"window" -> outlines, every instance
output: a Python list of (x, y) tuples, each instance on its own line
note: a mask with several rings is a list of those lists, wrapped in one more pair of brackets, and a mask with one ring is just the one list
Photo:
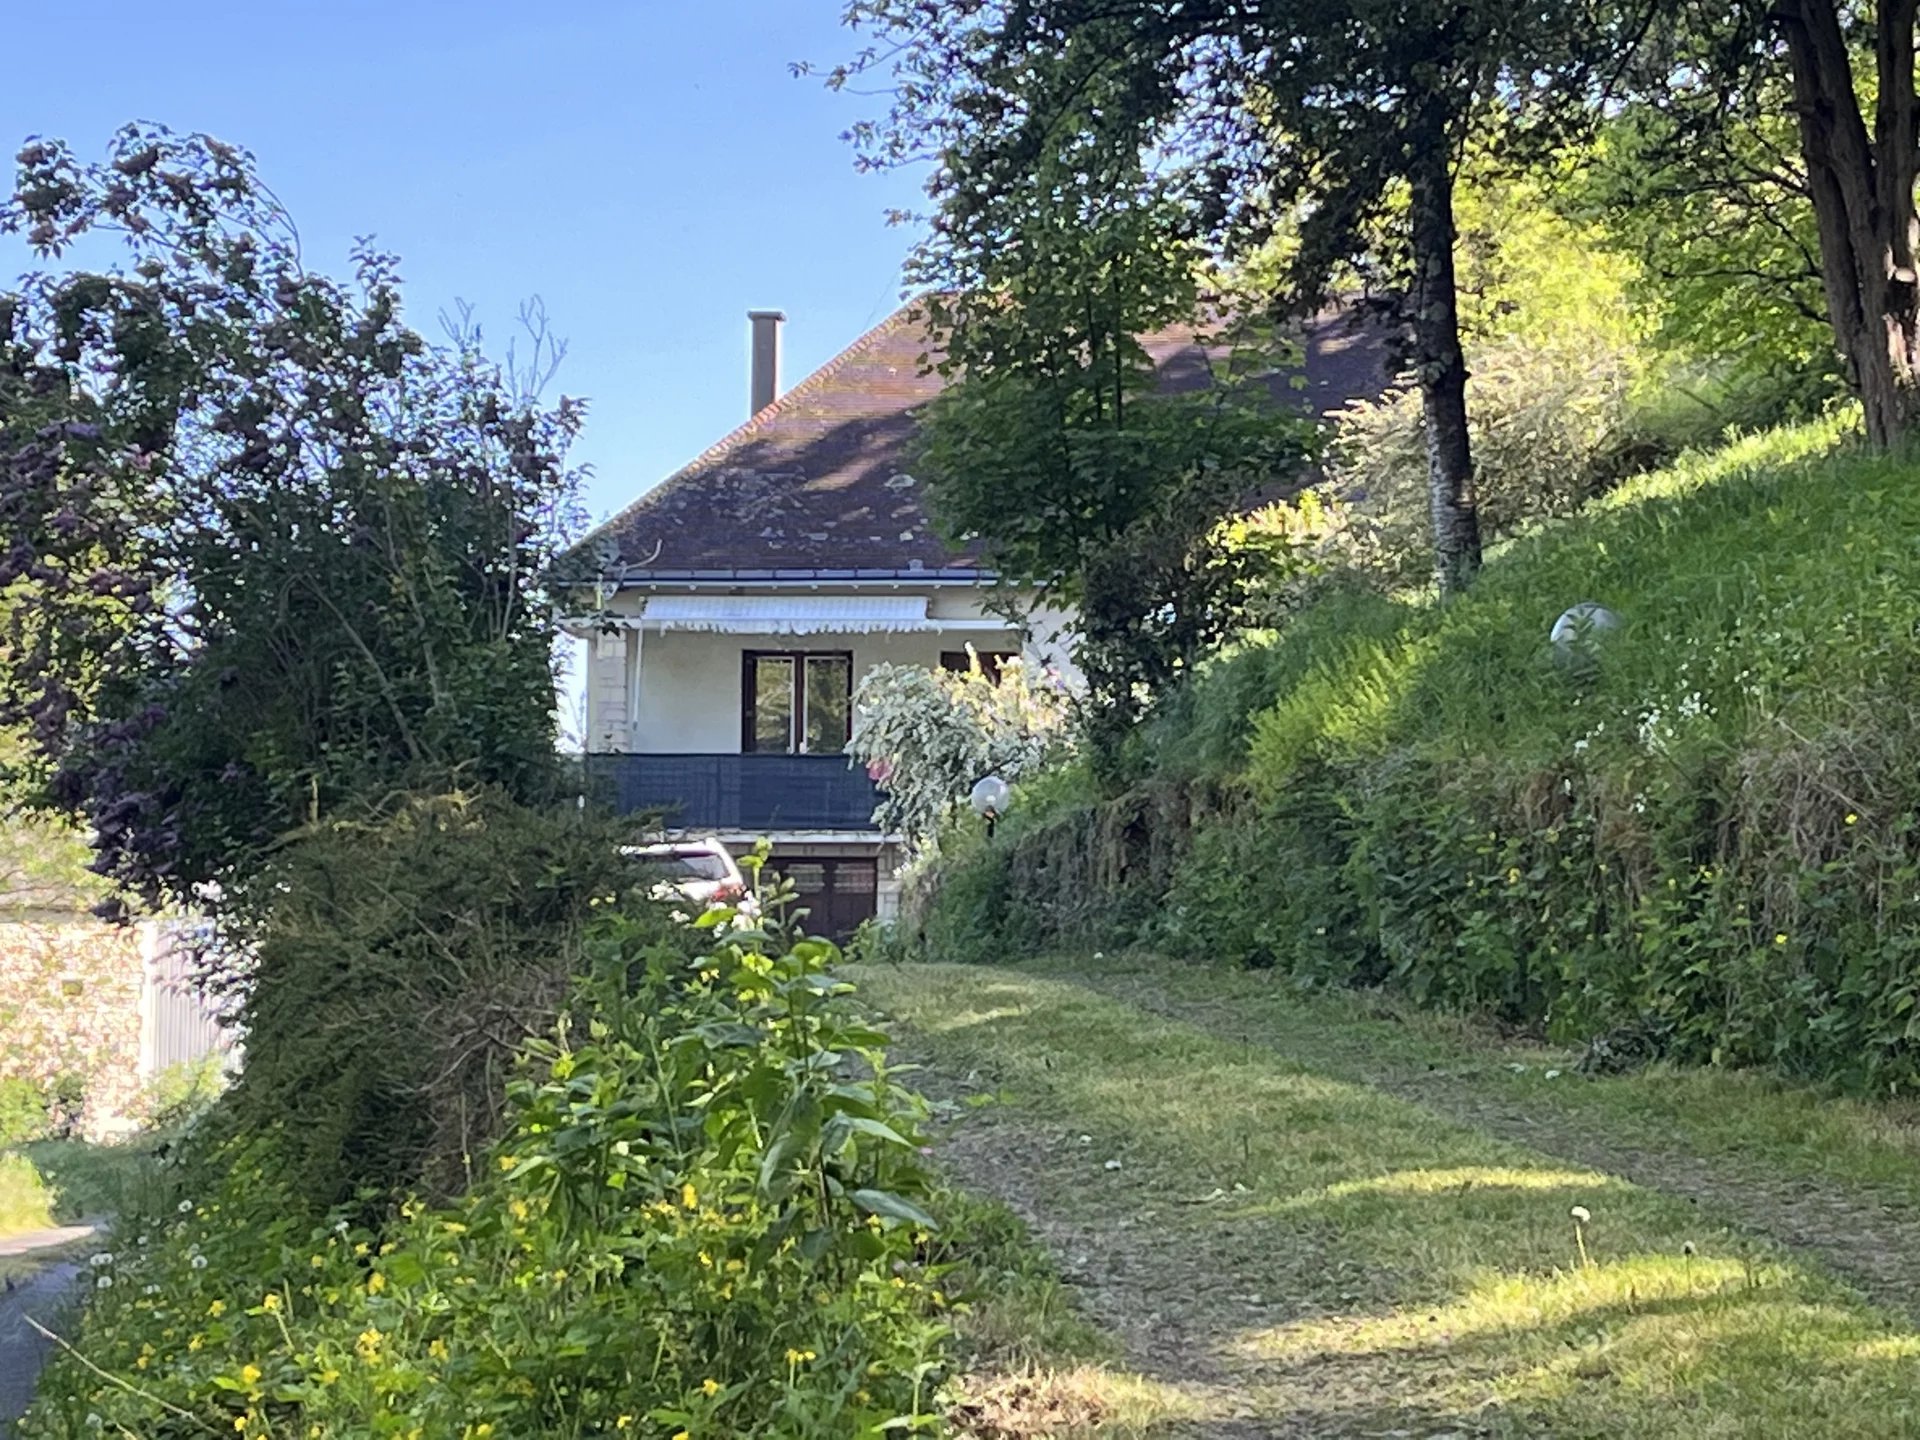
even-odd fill
[(843, 751), (851, 735), (852, 654), (845, 652), (789, 652), (749, 651), (744, 653), (742, 749), (747, 753), (836, 754)]
[[(1016, 652), (993, 652), (975, 651), (983, 675), (990, 681), (998, 683), (1004, 662), (1019, 658)], [(940, 669), (953, 672), (965, 672), (970, 668), (968, 651), (943, 651), (940, 658)]]

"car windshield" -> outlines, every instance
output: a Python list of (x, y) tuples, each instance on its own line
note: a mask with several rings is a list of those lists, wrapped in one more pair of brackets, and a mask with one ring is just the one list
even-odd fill
[(644, 864), (664, 870), (672, 878), (678, 880), (723, 881), (730, 878), (729, 867), (723, 857), (705, 852), (648, 855), (641, 858)]

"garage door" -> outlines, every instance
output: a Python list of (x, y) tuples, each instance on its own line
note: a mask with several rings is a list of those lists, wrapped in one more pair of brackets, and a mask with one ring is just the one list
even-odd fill
[(844, 942), (862, 922), (875, 916), (877, 907), (877, 862), (873, 859), (773, 855), (768, 866), (794, 883), (800, 907), (810, 912), (800, 923), (807, 932)]

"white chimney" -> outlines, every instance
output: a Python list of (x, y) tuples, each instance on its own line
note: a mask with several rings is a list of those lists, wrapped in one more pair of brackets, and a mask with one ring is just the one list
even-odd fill
[(750, 392), (750, 417), (759, 413), (775, 401), (781, 391), (779, 379), (781, 328), (786, 317), (783, 312), (775, 310), (754, 310), (747, 313), (752, 326)]

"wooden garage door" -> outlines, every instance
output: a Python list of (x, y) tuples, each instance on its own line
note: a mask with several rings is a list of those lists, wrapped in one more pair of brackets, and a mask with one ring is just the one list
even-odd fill
[(810, 912), (801, 923), (806, 932), (844, 942), (862, 922), (875, 916), (877, 905), (877, 862), (871, 859), (773, 855), (769, 867), (794, 882), (799, 906)]

